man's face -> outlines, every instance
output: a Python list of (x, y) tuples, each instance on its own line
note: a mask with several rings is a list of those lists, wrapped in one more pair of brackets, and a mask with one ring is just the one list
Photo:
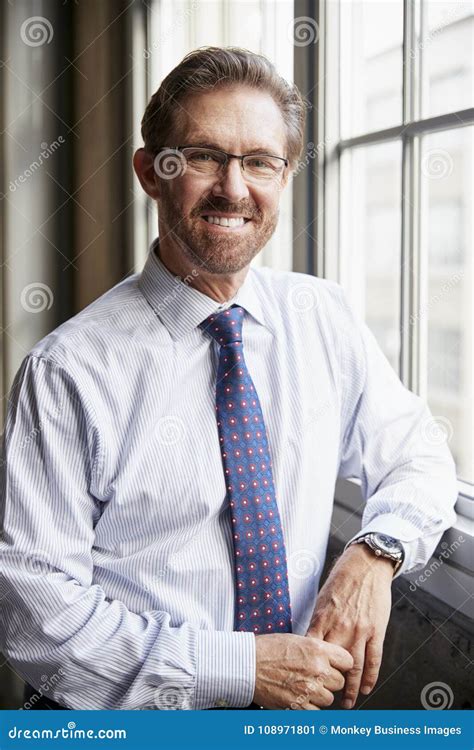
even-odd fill
[[(230, 159), (225, 168), (217, 175), (205, 175), (193, 173), (189, 169), (170, 180), (157, 176), (159, 183), (158, 206), (160, 240), (168, 237), (190, 263), (215, 274), (235, 273), (246, 267), (265, 245), (275, 230), (278, 219), (280, 194), (288, 178), (288, 167), (278, 177), (259, 182), (247, 180), (237, 159)], [(286, 158), (286, 134), (285, 125), (279, 108), (269, 94), (244, 86), (233, 86), (188, 96), (181, 104), (180, 116), (173, 135), (173, 142), (164, 145), (207, 145), (234, 154), (246, 154), (256, 151)], [(226, 227), (210, 223), (203, 217), (218, 214), (224, 216), (245, 216), (244, 226)]]

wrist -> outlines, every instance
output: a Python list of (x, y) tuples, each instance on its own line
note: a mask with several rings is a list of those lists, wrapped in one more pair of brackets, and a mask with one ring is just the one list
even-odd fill
[(376, 532), (370, 532), (361, 535), (349, 543), (346, 548), (353, 545), (365, 547), (378, 558), (389, 560), (392, 564), (392, 575), (394, 575), (399, 569), (402, 566), (405, 554), (403, 544), (397, 539), (384, 533)]
[(372, 566), (379, 572), (385, 570), (387, 574), (392, 579), (396, 569), (396, 562), (388, 558), (377, 556), (373, 550), (367, 545), (363, 543), (358, 544), (352, 544), (345, 549), (344, 558), (347, 554), (349, 560), (360, 560)]

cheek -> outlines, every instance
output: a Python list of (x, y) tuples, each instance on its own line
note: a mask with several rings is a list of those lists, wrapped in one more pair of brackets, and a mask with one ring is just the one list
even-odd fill
[(278, 183), (276, 183), (268, 186), (268, 189), (254, 190), (250, 192), (250, 198), (261, 212), (266, 215), (271, 215), (278, 211), (281, 197), (282, 186)]
[(179, 208), (183, 216), (188, 216), (203, 200), (209, 190), (208, 186), (199, 184), (199, 180), (188, 180), (185, 175), (174, 183), (173, 187), (172, 198), (175, 206)]
[(183, 178), (179, 179), (174, 179), (166, 182), (162, 193), (163, 201), (166, 203), (168, 210), (174, 214), (184, 215), (190, 212), (193, 204), (193, 198), (190, 194), (189, 188), (185, 186)]
[(279, 204), (279, 195), (266, 196), (257, 203), (258, 208), (260, 209), (263, 215), (268, 216), (272, 216), (278, 212)]

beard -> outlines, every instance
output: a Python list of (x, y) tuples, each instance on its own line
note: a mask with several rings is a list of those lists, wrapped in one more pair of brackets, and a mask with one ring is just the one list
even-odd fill
[[(268, 242), (276, 228), (279, 216), (279, 210), (265, 216), (253, 205), (248, 202), (237, 204), (224, 203), (218, 199), (213, 199), (212, 205), (207, 202), (193, 210), (190, 216), (184, 216), (179, 206), (167, 196), (163, 195), (159, 207), (159, 214), (166, 228), (166, 233), (179, 247), (186, 259), (196, 266), (214, 274), (230, 274), (238, 272), (249, 265), (252, 260)], [(242, 230), (236, 230), (218, 234), (201, 218), (206, 209), (213, 211), (244, 214), (252, 217)]]

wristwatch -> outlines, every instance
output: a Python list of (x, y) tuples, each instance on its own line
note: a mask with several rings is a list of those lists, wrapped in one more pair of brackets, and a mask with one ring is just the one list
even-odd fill
[(390, 536), (381, 533), (373, 532), (364, 535), (354, 540), (351, 544), (365, 543), (373, 550), (376, 556), (391, 559), (394, 563), (394, 575), (402, 564), (404, 557), (404, 552), (402, 543), (398, 540)]

